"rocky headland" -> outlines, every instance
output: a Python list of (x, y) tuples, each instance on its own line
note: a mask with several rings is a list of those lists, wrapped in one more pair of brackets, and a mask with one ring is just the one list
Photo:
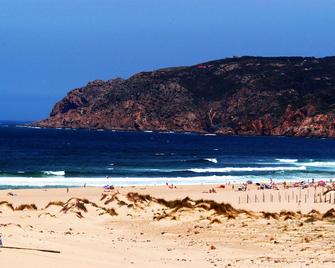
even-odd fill
[(106, 81), (97, 80), (89, 83), (84, 87), (72, 90), (54, 106), (49, 118), (32, 124), (39, 127), (86, 128), (101, 129), (171, 131), (210, 133), (226, 135), (272, 135), (318, 137), (335, 137), (335, 57), (315, 58), (309, 57), (235, 57), (200, 64), (192, 66), (161, 69), (149, 72), (141, 72), (127, 79), (118, 78)]

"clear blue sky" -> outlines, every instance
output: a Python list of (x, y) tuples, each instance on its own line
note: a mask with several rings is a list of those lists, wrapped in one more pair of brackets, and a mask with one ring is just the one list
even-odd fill
[(261, 55), (265, 56), (288, 55), (317, 56), (335, 55), (335, 1), (329, 0), (226, 0), (56, 0), (0, 0), (0, 119), (21, 120), (35, 120), (47, 117), (54, 103), (62, 98), (71, 89), (85, 85), (88, 81), (96, 79), (110, 79), (118, 76), (127, 77), (136, 72), (170, 66), (195, 64), (199, 62), (231, 56), (250, 55)]

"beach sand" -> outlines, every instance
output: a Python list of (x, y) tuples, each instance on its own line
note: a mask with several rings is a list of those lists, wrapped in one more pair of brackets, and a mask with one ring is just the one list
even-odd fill
[[(302, 190), (298, 188), (274, 190), (256, 190), (254, 185), (244, 192), (232, 190), (231, 186), (222, 189), (215, 185), (197, 185), (192, 186), (177, 186), (176, 190), (165, 186), (155, 186), (119, 187), (108, 192), (100, 188), (80, 188), (56, 189), (0, 190), (0, 229), (4, 246), (59, 250), (60, 254), (5, 248), (0, 249), (0, 267), (65, 267), (206, 267), (335, 267), (335, 213), (332, 192), (324, 201), (324, 196), (318, 196), (322, 189), (307, 188)], [(213, 187), (217, 193), (208, 193)], [(280, 212), (284, 210), (293, 212)]]

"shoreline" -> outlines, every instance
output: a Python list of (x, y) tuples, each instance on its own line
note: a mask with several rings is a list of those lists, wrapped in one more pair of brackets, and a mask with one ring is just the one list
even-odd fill
[(260, 137), (265, 138), (269, 137), (278, 138), (292, 138), (305, 139), (328, 140), (334, 140), (335, 137), (327, 136), (310, 136), (278, 135), (261, 135), (249, 134), (251, 135), (246, 134), (242, 135), (243, 134), (224, 134), (212, 132), (205, 132), (187, 131), (169, 130), (163, 131), (165, 130), (153, 130), (149, 129), (147, 130), (125, 129), (98, 128), (88, 128), (82, 127), (84, 128), (66, 127), (53, 127), (47, 126), (49, 127), (33, 124), (14, 124), (13, 127), (32, 129), (45, 130), (43, 129), (50, 130), (83, 131), (105, 132), (120, 133), (136, 133), (159, 134), (169, 134), (192, 135), (206, 136), (219, 137), (242, 137), (240, 138), (247, 137)]
[[(107, 177), (60, 177), (62, 176), (54, 177), (0, 177), (0, 190), (8, 190), (13, 189), (17, 190), (24, 189), (44, 189), (75, 188), (88, 187), (101, 188), (107, 185), (111, 185), (117, 187), (159, 187), (167, 184), (173, 184), (177, 186), (193, 186), (238, 185), (248, 184), (250, 181), (253, 184), (270, 184), (270, 182), (280, 185), (285, 184), (289, 185), (299, 183), (310, 184), (314, 183), (315, 184), (322, 182), (330, 184), (335, 183), (335, 178), (327, 178), (305, 179), (301, 178), (293, 179), (276, 179), (266, 178), (258, 179), (245, 177), (245, 178), (239, 180), (227, 179), (234, 177), (229, 175), (224, 176), (206, 176), (184, 177), (163, 177), (149, 178), (135, 177), (131, 178), (127, 177), (121, 177), (117, 178), (113, 177), (105, 178)], [(207, 183), (203, 180), (210, 178)], [(199, 182), (194, 181), (199, 179)], [(148, 180), (154, 180), (151, 182)]]

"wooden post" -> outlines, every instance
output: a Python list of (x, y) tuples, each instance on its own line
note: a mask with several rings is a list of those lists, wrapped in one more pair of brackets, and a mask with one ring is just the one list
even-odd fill
[(42, 252), (53, 253), (60, 254), (61, 252), (57, 250), (51, 250), (39, 249), (29, 248), (17, 247), (3, 246), (0, 248), (9, 249), (25, 250), (34, 251), (38, 251)]
[(265, 201), (265, 196), (263, 191), (263, 204)]
[(249, 195), (247, 193), (247, 203), (249, 203)]
[(240, 204), (240, 197), (239, 195), (238, 203)]
[(301, 188), (300, 186), (299, 193), (299, 200), (301, 200)]

